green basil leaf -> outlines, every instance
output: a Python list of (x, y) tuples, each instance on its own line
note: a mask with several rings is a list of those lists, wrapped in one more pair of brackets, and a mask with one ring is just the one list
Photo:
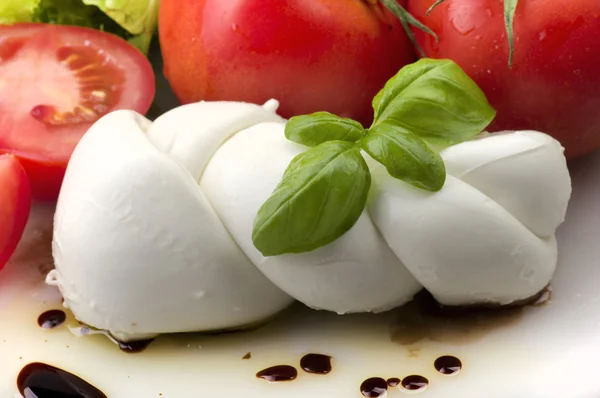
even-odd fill
[(354, 143), (361, 139), (364, 131), (363, 126), (359, 123), (351, 119), (339, 117), (333, 114), (326, 112), (318, 112), (312, 114), (292, 117), (287, 122), (285, 128), (285, 135), (287, 139), (306, 146), (313, 147), (327, 141), (340, 140)]
[(407, 182), (417, 187), (431, 191), (438, 191), (443, 187), (446, 177), (445, 165), (440, 155), (429, 148), (423, 140), (400, 127), (394, 125), (383, 123), (372, 128), (367, 136), (363, 138), (362, 143), (363, 149), (373, 158), (385, 166), (390, 175)]
[(354, 225), (364, 210), (371, 181), (371, 175), (357, 144), (340, 141), (330, 141), (310, 149), (294, 158), (285, 173), (282, 180), (268, 199), (259, 210), (254, 222), (252, 237), (255, 247), (265, 256), (273, 256), (288, 253), (301, 253), (311, 251), (335, 241)]
[(422, 59), (414, 63), (406, 66), (390, 79), (374, 99), (375, 120), (373, 126), (382, 123), (395, 124), (425, 140), (429, 144), (441, 148), (456, 144), (470, 139), (487, 127), (495, 116), (495, 111), (489, 104), (484, 93), (454, 61), (446, 60)]

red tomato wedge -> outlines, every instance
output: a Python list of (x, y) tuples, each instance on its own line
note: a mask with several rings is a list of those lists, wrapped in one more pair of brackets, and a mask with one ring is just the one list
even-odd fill
[(0, 270), (4, 267), (16, 248), (19, 241), (23, 233), (28, 219), (31, 205), (31, 194), (30, 187), (26, 173), (15, 156), (9, 155), (0, 155)]
[(68, 161), (76, 144), (94, 121), (109, 112), (119, 109), (131, 109), (143, 114), (149, 109), (155, 93), (154, 74), (151, 65), (144, 55), (125, 41), (111, 34), (85, 28), (38, 24), (18, 24), (7, 26), (0, 25), (0, 153), (13, 153), (21, 162), (30, 180), (34, 199), (56, 200)]

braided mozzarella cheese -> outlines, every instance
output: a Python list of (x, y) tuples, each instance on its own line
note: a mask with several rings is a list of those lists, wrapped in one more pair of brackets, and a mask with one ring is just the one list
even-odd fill
[(152, 123), (133, 111), (116, 111), (97, 121), (80, 141), (69, 164), (55, 214), (53, 249), (56, 267), (46, 280), (58, 287), (78, 320), (111, 333), (122, 340), (140, 339), (163, 333), (232, 329), (259, 322), (281, 311), (296, 299), (313, 308), (343, 313), (385, 311), (406, 303), (424, 286), (442, 303), (452, 305), (491, 302), (504, 304), (534, 296), (550, 281), (558, 258), (554, 230), (563, 221), (572, 188), (561, 145), (547, 135), (530, 131), (497, 134), (448, 148), (442, 153), (448, 172), (446, 184), (438, 193), (425, 192), (394, 178), (365, 154), (372, 171), (372, 188), (367, 208), (352, 229), (333, 243), (308, 253), (264, 258), (254, 246), (251, 239), (254, 216), (280, 180), (289, 162), (306, 148), (285, 139), (285, 121), (276, 114), (277, 102), (272, 100), (262, 106), (232, 102), (199, 102), (171, 110)]

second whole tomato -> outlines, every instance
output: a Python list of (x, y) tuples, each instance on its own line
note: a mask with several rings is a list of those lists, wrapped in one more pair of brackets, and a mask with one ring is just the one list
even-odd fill
[(280, 101), (279, 113), (285, 117), (321, 111), (327, 111), (368, 124), (373, 119), (371, 101), (384, 84), (403, 66), (416, 60), (414, 48), (398, 19), (377, 1), (356, 0), (171, 0), (162, 2), (159, 17), (159, 31), (164, 63), (164, 73), (180, 102), (187, 103), (203, 100), (223, 100), (262, 103), (272, 98)]
[(512, 68), (508, 67), (509, 47), (504, 19), (504, 3), (499, 0), (445, 0), (427, 15), (427, 11), (437, 0), (408, 0), (408, 10), (438, 35), (439, 42), (430, 35), (414, 29), (415, 36), (427, 57), (453, 59), (480, 86), (497, 112), (496, 118), (490, 127), (491, 131), (509, 129), (535, 129), (551, 134), (564, 145), (568, 158), (583, 155), (600, 148), (600, 26), (600, 0), (519, 0), (514, 19), (514, 55)]

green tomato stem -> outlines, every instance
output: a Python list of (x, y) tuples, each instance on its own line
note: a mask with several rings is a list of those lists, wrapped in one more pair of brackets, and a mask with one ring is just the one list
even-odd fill
[(516, 10), (518, 4), (518, 0), (504, 0), (504, 16), (505, 26), (507, 34), (507, 38), (509, 42), (509, 56), (508, 65), (511, 69), (513, 64), (514, 44), (514, 27), (513, 29), (514, 22), (514, 18)]
[(398, 0), (380, 0), (381, 3), (393, 14), (398, 18), (410, 39), (422, 58), (427, 57), (423, 50), (418, 44), (410, 27), (411, 25), (433, 36), (437, 42), (439, 40), (438, 36), (428, 27), (422, 23), (413, 16), (396, 1)]
[(439, 5), (446, 0), (437, 0), (426, 12), (427, 17), (438, 5)]

